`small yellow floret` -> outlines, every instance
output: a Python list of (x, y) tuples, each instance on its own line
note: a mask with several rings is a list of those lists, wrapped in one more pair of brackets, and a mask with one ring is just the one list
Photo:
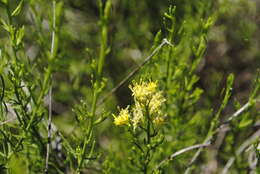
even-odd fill
[(160, 92), (156, 92), (152, 97), (151, 101), (149, 103), (150, 114), (158, 114), (159, 110), (160, 112), (160, 108), (162, 104), (162, 103), (166, 101), (162, 94), (162, 92), (158, 91)]
[(118, 126), (120, 125), (124, 125), (129, 123), (129, 119), (130, 115), (129, 117), (129, 112), (128, 108), (124, 108), (126, 109), (121, 109), (121, 112), (120, 110), (119, 116), (115, 117), (114, 120), (114, 124)]
[(146, 102), (151, 99), (152, 95), (156, 92), (157, 84), (156, 82), (142, 82), (139, 84), (134, 84), (134, 86), (129, 86), (129, 87), (131, 90), (133, 94), (132, 94), (136, 100), (141, 102), (142, 103)]
[(133, 118), (132, 120), (134, 129), (136, 129), (138, 125), (143, 119), (143, 113), (141, 105), (137, 102), (134, 107), (133, 110)]

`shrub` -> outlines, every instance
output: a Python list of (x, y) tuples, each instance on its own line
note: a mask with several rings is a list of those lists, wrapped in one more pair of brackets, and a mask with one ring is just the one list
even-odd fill
[[(258, 33), (257, 23), (250, 16), (258, 14), (253, 8), (258, 2), (237, 1), (215, 1), (201, 0), (197, 1), (179, 0), (171, 2), (142, 0), (144, 1), (86, 1), (56, 0), (48, 1), (32, 0), (28, 1), (0, 0), (1, 41), (0, 50), (0, 173), (84, 173), (157, 173), (234, 173), (259, 172), (259, 102), (260, 80), (258, 71), (259, 61), (256, 46), (259, 39), (252, 37)], [(250, 89), (247, 81), (243, 89), (244, 79), (253, 81)], [(242, 19), (238, 24), (234, 21), (238, 16)], [(240, 30), (233, 30), (233, 25), (238, 25)], [(228, 62), (238, 56), (236, 61)]]

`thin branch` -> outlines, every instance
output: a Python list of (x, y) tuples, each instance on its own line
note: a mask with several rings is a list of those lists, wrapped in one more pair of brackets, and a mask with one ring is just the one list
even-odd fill
[[(255, 142), (255, 140), (259, 138), (260, 136), (260, 129), (257, 130), (259, 131), (257, 131), (249, 138), (241, 145), (235, 153), (236, 156), (238, 156), (249, 146)], [(223, 169), (221, 174), (227, 174), (230, 167), (231, 167), (235, 160), (235, 156), (234, 156), (230, 158)]]
[(132, 77), (146, 64), (150, 61), (150, 60), (163, 46), (167, 44), (167, 45), (174, 46), (165, 38), (158, 47), (157, 46), (149, 56), (145, 58), (144, 62), (139, 66), (137, 67), (126, 76), (123, 80), (119, 82), (117, 86), (116, 86), (107, 94), (98, 102), (99, 105), (105, 102), (105, 100), (121, 87)]
[(0, 122), (0, 126), (1, 126), (10, 122), (12, 122), (16, 120), (16, 118), (12, 118), (12, 119), (7, 120), (3, 122)]
[[(228, 126), (231, 121), (240, 115), (247, 109), (251, 106), (251, 105), (250, 101), (249, 101), (238, 110), (230, 116), (228, 120), (220, 125), (216, 130), (215, 133), (220, 132), (223, 127), (224, 126)], [(200, 154), (202, 150), (202, 148), (199, 148), (197, 152), (196, 152), (192, 158), (189, 163), (189, 167), (185, 170), (185, 174), (189, 174), (189, 173), (191, 169), (191, 165), (196, 161)], [(206, 140), (205, 138), (204, 142), (211, 141), (211, 140), (213, 137), (213, 135), (206, 137)], [(260, 100), (258, 99), (254, 100), (257, 102), (260, 102)], [(228, 131), (229, 131), (229, 129), (225, 130)]]
[(3, 102), (4, 97), (5, 93), (5, 84), (4, 79), (2, 75), (0, 75), (0, 78), (2, 86), (2, 90), (0, 100), (0, 102)]
[[(46, 153), (45, 170), (45, 174), (49, 174), (48, 173), (49, 164), (48, 166), (49, 160), (50, 147), (51, 141), (51, 134), (52, 116), (52, 79), (50, 76), (50, 87), (48, 96), (49, 98), (49, 107), (48, 124), (47, 128), (48, 130), (48, 140), (46, 149)], [(51, 51), (51, 56), (53, 59), (54, 53), (55, 42), (56, 26), (56, 4), (55, 0), (53, 2), (53, 19), (52, 34)]]
[[(197, 159), (199, 156), (202, 150), (202, 147), (199, 147), (199, 148), (194, 155), (190, 161), (188, 165), (188, 168), (186, 169), (184, 174), (188, 174), (190, 172), (191, 166)], [(205, 139), (204, 142), (210, 141), (212, 137), (209, 137)]]
[(250, 102), (247, 102), (246, 104), (237, 111), (230, 117), (229, 118), (227, 121), (230, 122), (231, 121), (239, 115), (244, 111), (251, 106)]
[(167, 158), (160, 162), (153, 170), (154, 171), (156, 171), (158, 169), (164, 164), (170, 161), (171, 161), (177, 156), (189, 151), (194, 150), (192, 149), (202, 148), (206, 147), (210, 145), (210, 142), (208, 142), (204, 144), (199, 144), (191, 146), (188, 147), (180, 150), (174, 153)]

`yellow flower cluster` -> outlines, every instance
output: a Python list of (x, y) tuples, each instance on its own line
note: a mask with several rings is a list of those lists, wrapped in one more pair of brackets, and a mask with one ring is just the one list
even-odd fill
[[(133, 98), (134, 96), (135, 103), (134, 107), (132, 109), (131, 116), (132, 116), (130, 120), (130, 114), (128, 108), (124, 109), (121, 110), (118, 116), (114, 116), (114, 121), (115, 125), (125, 125), (129, 123), (131, 121), (133, 125), (133, 128), (136, 129), (139, 123), (140, 124), (145, 119), (143, 114), (149, 114), (151, 119), (152, 119), (155, 124), (158, 125), (162, 124), (164, 121), (163, 117), (161, 115), (161, 107), (163, 102), (165, 102), (165, 98), (163, 97), (162, 92), (157, 90), (157, 83), (155, 82), (146, 82), (142, 81), (138, 84), (139, 83), (134, 83), (133, 86), (129, 86), (132, 92)], [(145, 108), (148, 107), (148, 112), (150, 113), (145, 113), (146, 112), (144, 108)]]
[(156, 93), (157, 83), (155, 82), (143, 82), (143, 81), (139, 84), (135, 83), (134, 86), (129, 85), (130, 90), (131, 88), (132, 94), (137, 101), (142, 103), (143, 104), (148, 101), (151, 100), (152, 96)]
[(143, 113), (141, 105), (137, 102), (136, 102), (134, 107), (133, 110), (133, 116), (132, 120), (134, 129), (136, 129), (139, 123), (143, 121), (144, 117), (143, 118)]
[(160, 112), (160, 108), (162, 104), (162, 103), (166, 101), (164, 97), (163, 96), (161, 91), (157, 92), (152, 96), (152, 97), (149, 103), (150, 114), (157, 114), (157, 116)]
[(118, 126), (120, 125), (124, 125), (129, 123), (129, 119), (130, 115), (129, 117), (129, 112), (128, 108), (124, 108), (126, 109), (121, 109), (120, 114), (119, 112), (119, 116), (116, 117), (114, 114), (114, 124)]

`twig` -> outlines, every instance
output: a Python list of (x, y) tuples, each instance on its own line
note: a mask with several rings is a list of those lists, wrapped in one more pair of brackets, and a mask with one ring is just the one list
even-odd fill
[(12, 119), (7, 120), (3, 122), (0, 122), (0, 126), (1, 126), (8, 123), (16, 120), (16, 118), (12, 118)]
[[(248, 102), (246, 104), (241, 107), (241, 108), (231, 115), (227, 121), (223, 123), (216, 129), (215, 133), (219, 132), (220, 131), (221, 131), (222, 126), (227, 125), (229, 125), (229, 121), (230, 122), (235, 118), (239, 116), (241, 114), (252, 105), (250, 104), (252, 103)], [(196, 160), (199, 156), (202, 150), (202, 148), (199, 148), (197, 152), (196, 152), (192, 158), (189, 163), (189, 167), (185, 170), (185, 174), (189, 174), (190, 170), (191, 170), (191, 166)], [(210, 136), (205, 138), (207, 139), (204, 140), (204, 142), (210, 141), (213, 137), (213, 135)], [(254, 100), (257, 102), (260, 102), (260, 100), (258, 99)]]
[(208, 142), (204, 144), (199, 144), (188, 147), (180, 150), (174, 153), (167, 158), (160, 162), (153, 170), (154, 171), (155, 171), (160, 168), (163, 164), (169, 161), (174, 160), (172, 159), (179, 155), (181, 155), (181, 154), (189, 151), (194, 149), (207, 147), (208, 146), (210, 145), (210, 142)]
[[(50, 87), (48, 96), (49, 98), (49, 107), (48, 124), (47, 128), (48, 130), (48, 139), (46, 151), (45, 172), (44, 170), (45, 174), (48, 174), (48, 170), (49, 164), (48, 166), (49, 160), (50, 147), (51, 141), (51, 134), (52, 116), (52, 79), (50, 76)], [(51, 56), (53, 59), (55, 43), (56, 25), (56, 4), (55, 0), (53, 2), (53, 23), (52, 34), (51, 51)]]
[[(236, 156), (238, 156), (249, 146), (253, 143), (254, 143), (256, 139), (260, 137), (260, 129), (257, 130), (259, 131), (257, 131), (248, 139), (241, 145), (235, 153)], [(230, 158), (226, 164), (221, 174), (227, 174), (230, 167), (231, 167), (235, 160), (235, 156), (234, 156)]]
[(137, 67), (126, 76), (123, 80), (119, 82), (117, 86), (116, 86), (107, 94), (98, 102), (99, 105), (103, 103), (104, 103), (105, 100), (108, 100), (106, 99), (121, 87), (132, 77), (146, 64), (147, 64), (154, 55), (166, 44), (172, 46), (174, 46), (165, 38), (164, 38), (160, 45), (154, 49), (152, 53), (147, 57), (146, 57), (144, 61), (141, 65)]
[(0, 74), (0, 78), (2, 86), (2, 90), (0, 100), (0, 102), (3, 102), (4, 97), (5, 93), (5, 84), (3, 76)]
[[(202, 150), (202, 147), (199, 147), (199, 148), (195, 154), (192, 158), (188, 165), (188, 167), (185, 171), (185, 174), (188, 174), (190, 172), (191, 166), (196, 160), (199, 156)], [(213, 136), (207, 138), (203, 141), (205, 142), (210, 141), (212, 137)]]
[(245, 110), (250, 106), (250, 102), (247, 102), (247, 103), (232, 115), (227, 121), (229, 122), (235, 118), (239, 115), (241, 114), (239, 113), (241, 113)]

